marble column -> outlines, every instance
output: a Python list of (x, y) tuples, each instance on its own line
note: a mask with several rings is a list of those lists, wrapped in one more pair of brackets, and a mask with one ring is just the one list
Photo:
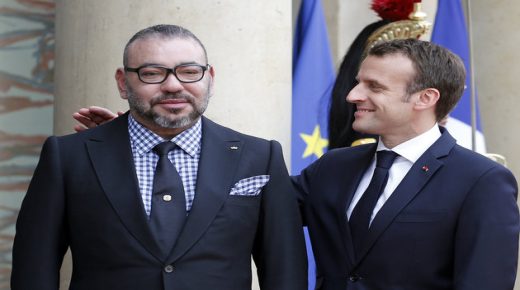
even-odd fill
[[(519, 132), (520, 116), (517, 110), (520, 106), (520, 98), (517, 94), (518, 77), (520, 73), (520, 59), (518, 55), (518, 45), (520, 38), (518, 31), (520, 24), (520, 5), (517, 1), (509, 0), (475, 0), (470, 2), (471, 8), (476, 85), (477, 89), (481, 114), (481, 120), (486, 141), (488, 152), (498, 153), (506, 157), (507, 165), (518, 180), (520, 176), (520, 136)], [(519, 274), (517, 274), (517, 280), (514, 290), (520, 290)]]
[(518, 43), (520, 39), (518, 32), (520, 25), (520, 4), (512, 0), (503, 1), (495, 0), (479, 0), (471, 2), (471, 7), (476, 85), (478, 93), (483, 129), (486, 139), (488, 152), (501, 154), (505, 157), (509, 167), (518, 179), (520, 175), (520, 136), (518, 132), (520, 121), (520, 114), (516, 111), (520, 106), (520, 99), (516, 92), (518, 79), (520, 72), (520, 58), (518, 58)]

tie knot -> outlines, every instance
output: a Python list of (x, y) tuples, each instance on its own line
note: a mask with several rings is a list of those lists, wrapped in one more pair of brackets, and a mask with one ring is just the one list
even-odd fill
[(157, 153), (159, 156), (163, 156), (166, 155), (177, 146), (175, 143), (169, 141), (165, 141), (156, 145), (153, 149), (153, 151)]
[(384, 150), (382, 151), (378, 151), (376, 156), (377, 160), (376, 163), (376, 167), (385, 168), (385, 169), (389, 169), (394, 161), (398, 154), (392, 151), (388, 150)]

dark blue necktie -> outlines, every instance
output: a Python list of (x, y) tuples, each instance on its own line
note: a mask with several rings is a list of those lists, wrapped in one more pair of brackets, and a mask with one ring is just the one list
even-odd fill
[(153, 183), (152, 202), (150, 218), (150, 227), (154, 235), (158, 241), (164, 254), (168, 255), (176, 241), (178, 236), (184, 225), (186, 218), (186, 209), (185, 194), (181, 178), (174, 166), (168, 158), (168, 153), (176, 147), (175, 143), (167, 141), (154, 146), (153, 151), (158, 154), (159, 158), (155, 172)]
[(376, 165), (373, 176), (368, 187), (355, 207), (349, 219), (349, 222), (355, 250), (360, 250), (368, 233), (370, 219), (375, 206), (380, 196), (384, 189), (387, 182), (389, 169), (398, 154), (392, 151), (385, 150), (377, 152), (376, 157)]

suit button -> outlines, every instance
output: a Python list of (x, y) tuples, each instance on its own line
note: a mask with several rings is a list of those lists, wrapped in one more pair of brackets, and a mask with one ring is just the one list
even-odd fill
[(169, 273), (173, 272), (174, 268), (172, 265), (168, 265), (164, 267), (164, 271), (167, 273)]
[(168, 202), (172, 200), (172, 196), (168, 194), (164, 194), (166, 195), (163, 195), (163, 201)]
[(354, 282), (356, 282), (362, 278), (358, 275), (356, 274), (354, 274), (349, 277), (349, 281)]

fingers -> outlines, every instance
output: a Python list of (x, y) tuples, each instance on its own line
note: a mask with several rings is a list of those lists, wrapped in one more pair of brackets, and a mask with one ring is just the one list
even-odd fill
[(109, 121), (115, 118), (119, 115), (121, 115), (124, 113), (119, 111), (117, 115), (111, 111), (105, 108), (96, 106), (92, 106), (88, 108), (80, 108), (77, 112), (73, 113), (72, 117), (80, 123), (80, 124), (74, 126), (74, 129), (76, 132), (80, 132), (89, 128), (93, 128), (99, 125)]
[(105, 108), (92, 106), (93, 107), (89, 107), (89, 114), (88, 116), (92, 122), (93, 122), (97, 125), (99, 125), (112, 120), (118, 116), (111, 111)]
[(72, 128), (77, 132), (80, 132), (85, 130), (89, 128), (86, 127), (81, 125), (76, 125)]
[[(92, 118), (98, 120), (102, 123), (109, 121), (117, 117), (118, 115), (113, 113), (113, 112), (106, 108), (102, 107), (94, 106), (92, 106), (88, 108), (90, 114)], [(99, 124), (101, 123), (95, 122)]]
[[(82, 111), (82, 109), (81, 108), (79, 112), (73, 113), (72, 117), (81, 124), (77, 126), (82, 127), (81, 125), (82, 125), (86, 128), (84, 129), (92, 128), (96, 127), (98, 125), (91, 115)], [(74, 128), (76, 130), (76, 125)]]

